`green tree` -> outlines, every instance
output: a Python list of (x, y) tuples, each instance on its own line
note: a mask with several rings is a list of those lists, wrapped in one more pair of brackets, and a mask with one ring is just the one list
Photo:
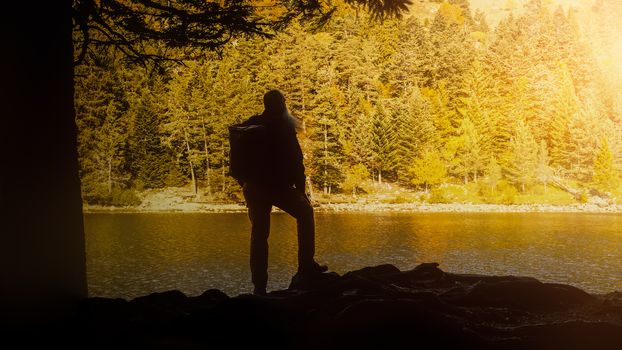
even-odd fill
[(546, 143), (543, 139), (540, 143), (537, 156), (537, 165), (535, 173), (536, 180), (540, 183), (544, 185), (544, 192), (547, 193), (547, 186), (553, 175), (553, 172), (550, 166), (550, 160)]
[(474, 125), (469, 118), (464, 118), (459, 130), (460, 134), (460, 141), (456, 156), (457, 160), (456, 161), (457, 164), (454, 170), (455, 172), (463, 177), (465, 185), (469, 181), (469, 177), (472, 176), (473, 180), (477, 181), (479, 173), (483, 170), (485, 163), (485, 158), (480, 143), (480, 137), (478, 132)]
[(483, 181), (486, 185), (490, 187), (491, 193), (494, 194), (498, 183), (502, 180), (503, 176), (502, 175), (502, 168), (498, 163), (495, 157), (491, 157), (485, 168)]
[(101, 67), (84, 67), (78, 71), (83, 75), (76, 82), (76, 123), (80, 129), (85, 131), (78, 136), (78, 146), (80, 166), (80, 175), (84, 190), (84, 199), (88, 202), (102, 204), (110, 204), (114, 187), (126, 187), (129, 183), (129, 174), (127, 170), (126, 152), (128, 145), (128, 134), (130, 127), (127, 98), (122, 85), (124, 71), (114, 57), (110, 55), (105, 57)]
[(566, 168), (570, 168), (567, 151), (569, 147), (568, 142), (570, 141), (569, 132), (569, 125), (579, 112), (579, 103), (571, 76), (566, 65), (562, 65), (559, 70), (557, 84), (556, 95), (552, 103), (552, 111), (548, 123), (548, 141), (552, 165)]
[(176, 78), (171, 81), (170, 88), (170, 94), (167, 100), (167, 122), (162, 125), (163, 143), (173, 151), (176, 156), (178, 164), (186, 164), (188, 172), (190, 176), (192, 192), (196, 196), (198, 196), (198, 185), (196, 171), (196, 167), (202, 157), (201, 152), (194, 147), (195, 142), (195, 124), (196, 112), (193, 105), (186, 104), (189, 95), (193, 77), (193, 72), (189, 69), (178, 70)]
[(369, 169), (372, 165), (372, 132), (374, 111), (374, 107), (370, 102), (366, 100), (361, 92), (356, 92), (350, 99), (349, 107), (344, 116), (344, 131), (343, 150), (345, 158), (352, 164), (362, 163)]
[(442, 148), (457, 134), (457, 129), (459, 126), (459, 116), (455, 108), (451, 103), (449, 92), (445, 88), (443, 84), (437, 89), (422, 88), (421, 91), (422, 95), (426, 98), (429, 104), (434, 127), (438, 136), (438, 146)]
[(382, 183), (383, 179), (383, 173), (386, 175), (394, 171), (397, 165), (397, 136), (393, 121), (381, 102), (376, 108), (374, 119), (372, 126), (372, 138), (371, 142), (372, 148), (372, 161), (373, 167), (377, 174), (378, 183)]
[(396, 153), (398, 182), (405, 184), (410, 184), (410, 176), (408, 170), (412, 164), (412, 159), (414, 159), (421, 150), (438, 144), (438, 137), (433, 122), (429, 103), (421, 94), (420, 90), (414, 86), (407, 89), (402, 96), (394, 98), (388, 106), (393, 113), (393, 118), (397, 132), (397, 148)]
[(610, 148), (608, 140), (605, 138), (601, 138), (600, 147), (596, 158), (594, 162), (593, 168), (592, 185), (597, 189), (601, 191), (608, 192), (619, 190), (621, 182), (619, 169), (616, 169), (614, 162), (614, 158)]
[(351, 191), (353, 196), (356, 197), (357, 193), (357, 189), (361, 187), (362, 183), (370, 178), (370, 174), (368, 170), (364, 165), (359, 163), (349, 168), (346, 172), (344, 180), (341, 184), (341, 188), (345, 191)]
[(457, 109), (462, 118), (468, 118), (473, 124), (473, 126), (478, 135), (478, 145), (481, 149), (482, 156), (488, 158), (492, 154), (497, 133), (501, 118), (501, 112), (500, 99), (498, 95), (498, 84), (493, 77), (489, 67), (485, 67), (483, 63), (479, 60), (475, 60), (470, 68), (465, 74), (461, 83), (460, 96)]
[(336, 105), (336, 96), (340, 92), (334, 87), (335, 73), (331, 66), (323, 68), (318, 74), (323, 78), (324, 83), (317, 87), (316, 94), (311, 103), (313, 107), (308, 113), (308, 117), (305, 123), (308, 129), (309, 137), (312, 141), (311, 145), (312, 149), (311, 153), (313, 158), (310, 161), (313, 181), (317, 184), (322, 184), (323, 193), (328, 194), (332, 192), (332, 188), (340, 183), (343, 177), (341, 169), (342, 157), (340, 138), (338, 107)]
[(428, 192), (429, 187), (443, 183), (446, 179), (447, 173), (445, 165), (441, 158), (440, 153), (436, 150), (425, 150), (422, 155), (414, 160), (413, 164), (409, 170), (412, 176), (411, 183), (416, 186), (423, 185), (426, 192)]
[(132, 132), (130, 136), (126, 159), (131, 165), (134, 185), (143, 188), (161, 188), (166, 185), (165, 181), (171, 164), (171, 156), (161, 141), (162, 137), (160, 127), (164, 120), (164, 111), (159, 100), (165, 93), (165, 84), (160, 76), (148, 81), (147, 75), (141, 72), (137, 90), (128, 100), (132, 117)]
[(538, 146), (529, 128), (524, 121), (519, 120), (516, 125), (515, 135), (510, 144), (511, 152), (512, 150), (510, 161), (506, 169), (506, 177), (513, 183), (519, 186), (522, 192), (525, 192), (526, 186), (532, 183), (535, 179), (535, 175), (537, 166)]

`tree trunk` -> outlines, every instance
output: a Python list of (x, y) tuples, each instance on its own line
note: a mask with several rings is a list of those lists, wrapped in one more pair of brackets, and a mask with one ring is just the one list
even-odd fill
[(547, 183), (545, 180), (544, 185), (544, 192), (546, 195), (547, 191)]
[(327, 152), (328, 154), (327, 147), (327, 124), (324, 124), (324, 157), (323, 182), (323, 186), (324, 194), (328, 194), (327, 187)]
[(108, 157), (107, 177), (107, 181), (108, 193), (110, 196), (112, 193), (112, 157)]
[[(3, 53), (0, 57), (0, 65), (3, 69), (2, 89), (3, 124), (0, 130), (0, 152), (3, 152), (0, 176), (0, 211), (2, 215), (2, 233), (0, 237), (0, 272), (2, 285), (0, 303), (4, 323), (32, 322), (58, 319), (68, 315), (87, 294), (85, 244), (77, 146), (77, 134), (73, 96), (72, 0), (34, 3), (28, 2), (11, 3), (12, 9), (1, 12), (0, 30), (3, 34)], [(19, 152), (14, 151), (19, 143)]]
[(382, 172), (379, 168), (378, 173), (378, 184), (381, 185), (382, 183)]
[(201, 119), (202, 123), (203, 136), (204, 150), (206, 162), (206, 174), (205, 172), (206, 180), (206, 188), (208, 196), (211, 196), (212, 192), (211, 189), (210, 168), (209, 154), (207, 138), (206, 126), (205, 125), (204, 117), (202, 115)]
[(223, 193), (226, 193), (227, 186), (226, 175), (225, 156), (225, 147), (224, 143), (221, 143), (221, 148), (222, 160), (223, 158), (221, 169), (222, 181), (222, 185), (221, 189)]
[(310, 201), (313, 201), (314, 197), (314, 195), (312, 183), (310, 178), (308, 177), (306, 178), (307, 184), (307, 185), (309, 196)]
[(188, 156), (188, 161), (191, 174), (191, 181), (193, 193), (196, 198), (198, 194), (198, 188), (195, 175), (193, 161), (192, 163), (191, 156), (191, 150), (189, 144), (189, 140), (188, 135), (186, 130), (184, 128), (184, 139)]
[(303, 67), (301, 63), (299, 66), (299, 74), (300, 74), (299, 78), (300, 83), (301, 103), (301, 109), (303, 119), (304, 117), (304, 113), (306, 108), (305, 103), (305, 93), (303, 81), (304, 77), (303, 71)]

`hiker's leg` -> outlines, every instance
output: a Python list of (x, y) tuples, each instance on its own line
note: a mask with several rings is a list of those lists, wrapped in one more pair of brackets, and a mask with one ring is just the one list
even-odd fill
[(250, 265), (252, 277), (252, 281), (256, 290), (266, 289), (268, 277), (267, 271), (268, 267), (268, 250), (269, 252), (268, 240), (270, 228), (270, 219), (271, 205), (266, 191), (259, 187), (249, 185), (245, 185), (243, 192), (247, 204), (250, 221), (252, 226), (251, 233), (250, 256)]
[(306, 195), (298, 190), (291, 188), (276, 191), (273, 202), (273, 204), (294, 217), (297, 221), (298, 251), (298, 265), (299, 269), (307, 267), (314, 263), (315, 245), (315, 231), (314, 214), (313, 209)]

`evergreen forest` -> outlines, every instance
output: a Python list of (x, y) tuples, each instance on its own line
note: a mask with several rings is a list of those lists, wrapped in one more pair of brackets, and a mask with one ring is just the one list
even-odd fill
[(183, 187), (191, 200), (219, 203), (242, 201), (240, 186), (228, 174), (228, 127), (262, 111), (262, 94), (271, 89), (279, 89), (286, 97), (289, 110), (305, 127), (298, 135), (304, 153), (308, 185), (316, 198), (359, 198), (377, 193), (388, 193), (391, 201), (503, 203), (580, 203), (595, 195), (611, 203), (622, 202), (622, 25), (622, 2), (594, 0), (576, 8), (546, 0), (533, 0), (518, 4), (503, 1), (502, 16), (492, 18), (465, 0), (414, 2), (411, 11), (402, 18), (375, 20), (355, 6), (343, 4), (323, 27), (297, 22), (270, 38), (254, 37), (233, 38), (220, 52), (207, 52), (196, 59), (161, 65), (131, 63), (113, 50), (100, 50), (86, 63), (76, 67), (75, 94), (83, 200), (90, 204), (123, 206), (139, 204), (142, 191)]

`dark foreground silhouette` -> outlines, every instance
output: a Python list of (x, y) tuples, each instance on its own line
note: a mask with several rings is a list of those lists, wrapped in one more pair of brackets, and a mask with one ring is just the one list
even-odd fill
[(401, 271), (391, 265), (369, 267), (340, 276), (333, 272), (304, 277), (294, 276), (289, 289), (271, 292), (266, 296), (246, 294), (231, 298), (217, 290), (209, 290), (197, 297), (188, 297), (178, 291), (158, 293), (128, 301), (121, 299), (89, 298), (83, 302), (77, 315), (70, 325), (57, 331), (53, 337), (62, 339), (63, 330), (68, 338), (90, 348), (136, 347), (190, 349), (264, 348), (271, 349), (391, 349), (395, 348), (520, 349), (622, 349), (622, 293), (616, 292), (604, 295), (592, 295), (569, 285), (543, 283), (528, 277), (503, 277), (446, 273), (432, 263), (420, 265), (409, 271)]

